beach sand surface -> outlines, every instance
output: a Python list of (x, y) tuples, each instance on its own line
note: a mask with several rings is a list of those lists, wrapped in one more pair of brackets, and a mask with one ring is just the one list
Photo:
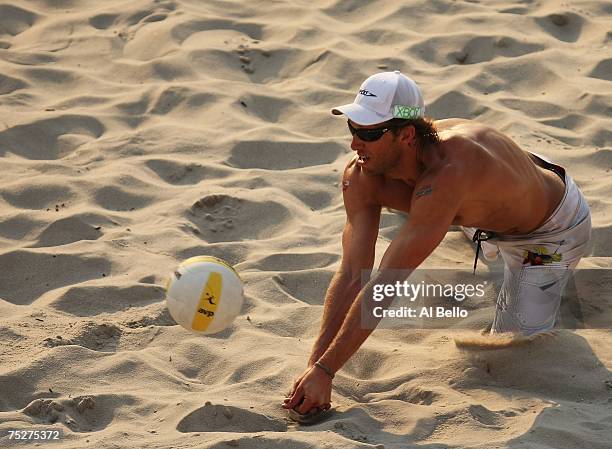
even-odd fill
[[(95, 0), (0, 0), (0, 427), (0, 446), (31, 447), (8, 439), (10, 429), (62, 429), (61, 448), (242, 448), (246, 449), (571, 448), (610, 449), (612, 438), (611, 252), (612, 246), (612, 5), (608, 2), (416, 0), (363, 2), (350, 0), (293, 1)], [(479, 120), (508, 134), (526, 150), (538, 152), (567, 167), (592, 208), (593, 235), (588, 254), (579, 265), (585, 280), (574, 288), (600, 320), (589, 329), (566, 329), (523, 345), (493, 351), (455, 343), (472, 337), (493, 318), (494, 295), (474, 311), (473, 330), (377, 329), (334, 379), (334, 416), (308, 429), (291, 423), (280, 405), (294, 378), (303, 371), (320, 323), (324, 293), (341, 257), (340, 237), (346, 219), (339, 185), (343, 168), (352, 156), (345, 120), (331, 117), (329, 108), (352, 101), (361, 82), (374, 72), (401, 69), (422, 87), (429, 115), (437, 119), (457, 117)], [(213, 255), (233, 264), (245, 281), (245, 304), (239, 317), (223, 332), (209, 336), (193, 335), (174, 323), (165, 306), (165, 283), (177, 264), (194, 255)], [(471, 270), (474, 250), (460, 230), (453, 228), (425, 264), (426, 268)], [(377, 262), (406, 217), (384, 209), (377, 251)], [(501, 266), (479, 264), (480, 274)]]

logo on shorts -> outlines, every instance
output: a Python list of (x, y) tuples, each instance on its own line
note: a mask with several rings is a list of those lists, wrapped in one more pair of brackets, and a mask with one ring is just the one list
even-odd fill
[(562, 254), (554, 253), (551, 255), (549, 255), (547, 249), (543, 247), (539, 247), (532, 251), (525, 250), (523, 254), (524, 258), (523, 265), (528, 264), (532, 266), (552, 264), (553, 263), (562, 261)]

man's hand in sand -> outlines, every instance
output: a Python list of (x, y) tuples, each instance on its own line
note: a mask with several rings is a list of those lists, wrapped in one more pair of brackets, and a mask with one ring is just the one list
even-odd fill
[(328, 409), (331, 404), (331, 395), (332, 379), (322, 370), (313, 366), (297, 381), (290, 396), (284, 400), (283, 408), (290, 409), (294, 409), (301, 414), (306, 414), (312, 409), (316, 407), (323, 409)]
[(298, 386), (306, 375), (311, 370), (312, 366), (311, 364), (307, 369), (305, 369), (303, 373), (294, 381), (291, 391), (284, 397), (288, 398), (284, 401), (286, 402), (293, 396)]

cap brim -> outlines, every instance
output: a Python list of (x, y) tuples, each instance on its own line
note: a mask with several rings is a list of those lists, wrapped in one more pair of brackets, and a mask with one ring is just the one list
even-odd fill
[(372, 125), (388, 121), (394, 117), (391, 113), (384, 115), (373, 111), (355, 103), (352, 103), (334, 108), (330, 111), (334, 115), (345, 115), (353, 122), (360, 125)]

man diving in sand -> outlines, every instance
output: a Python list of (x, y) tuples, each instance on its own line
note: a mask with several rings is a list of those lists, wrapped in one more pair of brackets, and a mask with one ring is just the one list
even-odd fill
[[(351, 149), (356, 153), (344, 170), (342, 185), (347, 218), (342, 237), (342, 261), (327, 290), (320, 330), (308, 361), (308, 367), (295, 383), (284, 405), (294, 419), (306, 423), (330, 408), (333, 376), (358, 349), (373, 331), (362, 326), (362, 303), (371, 299), (373, 285), (396, 281), (389, 273), (416, 269), (440, 243), (451, 225), (459, 225), (477, 245), (476, 262), (481, 251), (487, 260), (500, 254), (504, 262), (504, 276), (490, 332), (529, 336), (554, 328), (563, 291), (569, 275), (585, 252), (591, 232), (590, 212), (586, 200), (566, 170), (542, 157), (523, 150), (507, 136), (484, 124), (462, 119), (432, 120), (426, 117), (421, 92), (413, 80), (396, 71), (375, 74), (363, 82), (353, 103), (331, 109), (334, 115), (345, 115), (352, 138)], [(382, 207), (405, 211), (409, 217), (385, 252), (378, 271), (362, 288), (361, 271), (372, 269)]]

